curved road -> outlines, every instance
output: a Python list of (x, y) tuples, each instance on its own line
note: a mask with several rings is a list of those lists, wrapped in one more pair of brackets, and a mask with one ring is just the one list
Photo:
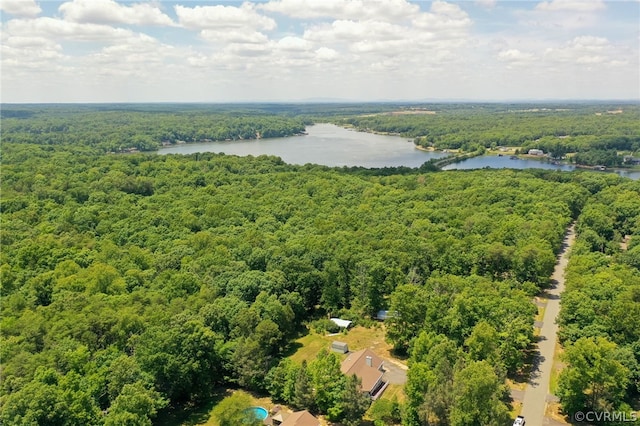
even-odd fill
[(560, 296), (564, 289), (564, 274), (568, 261), (568, 253), (575, 240), (574, 225), (571, 225), (566, 232), (559, 258), (552, 276), (552, 286), (546, 291), (547, 303), (539, 335), (538, 350), (534, 362), (534, 367), (529, 381), (524, 392), (521, 414), (525, 419), (528, 426), (542, 426), (557, 423), (545, 417), (546, 405), (549, 394), (549, 388), (558, 328), (556, 321), (560, 308)]

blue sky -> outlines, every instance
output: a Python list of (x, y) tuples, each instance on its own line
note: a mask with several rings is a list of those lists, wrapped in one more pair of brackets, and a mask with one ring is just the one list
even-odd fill
[(268, 0), (256, 2), (71, 0), (67, 1), (2, 0), (1, 102), (228, 102), (334, 100), (357, 101), (403, 100), (491, 100), (640, 99), (640, 1), (568, 0), (523, 1), (478, 0), (458, 1), (354, 0)]

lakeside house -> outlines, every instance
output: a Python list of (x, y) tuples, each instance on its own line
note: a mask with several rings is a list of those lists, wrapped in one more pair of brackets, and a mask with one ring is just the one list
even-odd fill
[(384, 367), (384, 361), (368, 348), (350, 354), (341, 364), (341, 369), (342, 373), (349, 376), (354, 374), (361, 380), (362, 392), (366, 393), (373, 400), (377, 399), (383, 392), (388, 384), (383, 381)]
[(623, 157), (623, 162), (624, 164), (635, 165), (639, 165), (640, 163), (640, 159), (630, 155), (627, 155)]
[(530, 149), (528, 152), (529, 155), (542, 156), (544, 155), (544, 151), (540, 149)]

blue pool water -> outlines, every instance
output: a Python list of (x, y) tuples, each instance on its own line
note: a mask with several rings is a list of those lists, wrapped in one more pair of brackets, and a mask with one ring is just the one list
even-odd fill
[(260, 420), (264, 420), (268, 415), (268, 411), (265, 408), (256, 406), (254, 407), (250, 407), (248, 410), (252, 412), (256, 419)]

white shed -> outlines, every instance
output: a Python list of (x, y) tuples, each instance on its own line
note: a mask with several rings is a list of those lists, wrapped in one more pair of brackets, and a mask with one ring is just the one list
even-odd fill
[(331, 321), (335, 323), (338, 327), (346, 329), (350, 327), (352, 323), (352, 321), (342, 319), (338, 318), (330, 318)]

